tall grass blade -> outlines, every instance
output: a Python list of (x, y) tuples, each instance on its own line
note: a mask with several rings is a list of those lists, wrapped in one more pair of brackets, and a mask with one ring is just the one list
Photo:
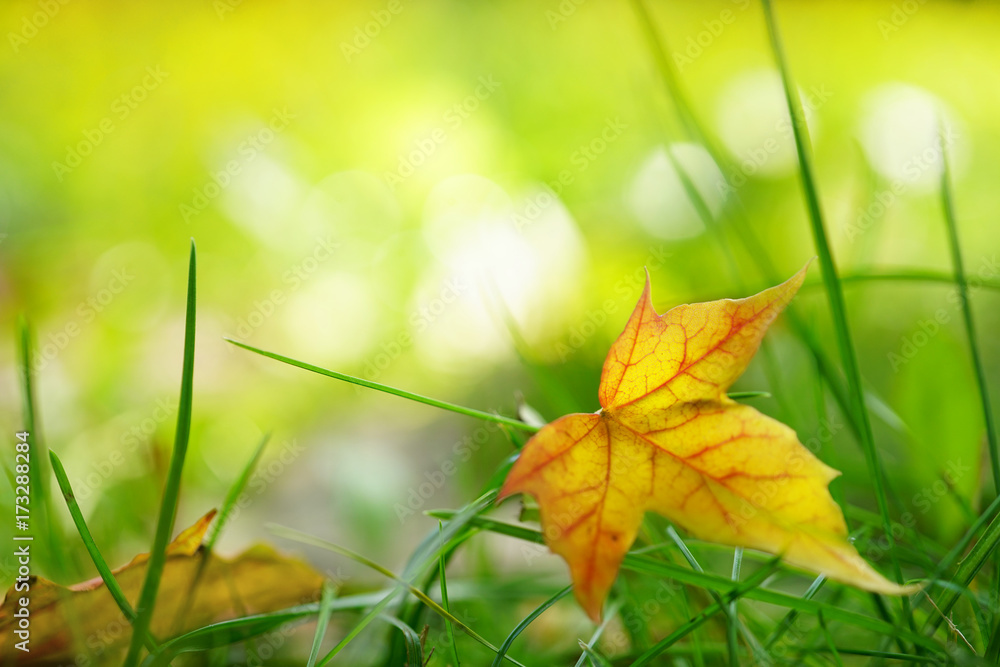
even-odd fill
[(941, 178), (941, 198), (955, 280), (959, 293), (964, 323), (981, 403), (986, 432), (990, 464), (995, 492), (1000, 496), (1000, 452), (996, 424), (993, 415), (984, 366), (979, 346), (969, 294), (969, 287), (965, 271), (959, 239), (951, 180), (950, 165), (942, 129), (940, 139), (942, 163)]
[[(828, 240), (812, 163), (811, 146), (801, 101), (789, 70), (771, 4), (771, 0), (761, 0), (770, 41), (782, 80), (799, 162), (801, 184), (806, 201), (813, 238), (819, 258), (822, 276), (826, 290), (837, 343), (846, 376), (851, 410), (859, 427), (859, 436), (874, 489), (896, 581), (902, 581), (902, 571), (895, 553), (885, 474), (879, 453), (876, 446), (865, 400), (865, 395), (858, 362), (850, 330), (842, 287)], [(904, 613), (909, 618), (908, 601), (903, 597)]]
[(192, 239), (189, 265), (182, 377), (175, 440), (159, 513), (153, 546), (150, 552), (147, 570), (136, 609), (136, 619), (133, 625), (133, 633), (125, 663), (125, 667), (133, 667), (138, 664), (142, 640), (150, 626), (166, 557), (165, 552), (173, 530), (179, 497), (181, 479), (190, 435), (195, 344), (196, 314), (196, 248)]
[(48, 468), (49, 462), (37, 417), (37, 411), (32, 363), (33, 349), (31, 327), (23, 316), (18, 318), (18, 357), (21, 385), (23, 430), (28, 433), (29, 458), (31, 463), (28, 474), (32, 493), (32, 519), (36, 525), (32, 526), (43, 541), (43, 548), (38, 550), (43, 556), (40, 560), (51, 565), (54, 571), (53, 576), (66, 574), (67, 564), (64, 550), (60, 549), (61, 534), (50, 510), (51, 498), (48, 481)]

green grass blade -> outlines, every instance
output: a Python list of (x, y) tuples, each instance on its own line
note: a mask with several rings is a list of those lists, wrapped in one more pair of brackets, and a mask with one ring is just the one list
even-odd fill
[(221, 533), (231, 514), (232, 510), (253, 474), (271, 437), (271, 433), (266, 433), (262, 437), (252, 455), (229, 489), (219, 513), (218, 518), (212, 528), (205, 542), (205, 551), (212, 551)]
[(406, 667), (422, 667), (423, 659), (420, 637), (415, 630), (401, 621), (397, 618), (389, 615), (382, 614), (378, 617), (399, 629), (403, 635), (406, 648), (407, 660)]
[(316, 663), (325, 633), (332, 611), (332, 603), (335, 598), (335, 592), (334, 588), (328, 580), (324, 585), (319, 610), (319, 614), (308, 660), (305, 667), (314, 667)]
[[(675, 111), (688, 136), (703, 146), (723, 172), (730, 173), (736, 167), (718, 147), (711, 135), (699, 122), (680, 84), (679, 77), (667, 54), (669, 50), (662, 37), (657, 33), (651, 16), (643, 0), (633, 0), (633, 5), (654, 57), (657, 68), (672, 100)], [(786, 311), (785, 316), (793, 332), (813, 355), (821, 375), (829, 386), (832, 394), (844, 413), (853, 432), (857, 435), (864, 429), (854, 413), (843, 385), (839, 370), (829, 358), (816, 336), (797, 313), (793, 303)], [(776, 284), (784, 280), (776, 271), (769, 254), (768, 248), (760, 241), (746, 217), (738, 192), (732, 194), (740, 207), (741, 215), (735, 216), (734, 227), (747, 253), (769, 284)]]
[(538, 431), (537, 427), (525, 423), (519, 420), (462, 406), (413, 393), (408, 391), (323, 368), (251, 346), (232, 339), (226, 338), (227, 342), (260, 355), (306, 370), (342, 381), (398, 396), (410, 400), (483, 420), (496, 422), (510, 427), (532, 432)]
[[(776, 628), (764, 643), (764, 650), (769, 651), (774, 644), (781, 639), (784, 635), (793, 625), (799, 614), (798, 610), (792, 609), (783, 617)], [(804, 599), (811, 599), (823, 585), (826, 581), (825, 575), (819, 575), (811, 584), (803, 596)]]
[(18, 324), (19, 358), (22, 400), (22, 416), (25, 431), (29, 434), (29, 448), (30, 458), (33, 463), (28, 474), (32, 488), (36, 490), (35, 497), (41, 501), (41, 507), (38, 517), (42, 526), (47, 525), (46, 521), (48, 505), (46, 501), (48, 490), (47, 477), (45, 473), (42, 437), (37, 429), (34, 384), (31, 361), (33, 347), (31, 330), (25, 318), (21, 317)]
[(580, 642), (583, 652), (574, 667), (583, 667), (585, 661), (589, 656), (592, 662), (607, 663), (607, 660), (602, 656), (596, 653), (592, 648), (598, 641), (603, 634), (611, 620), (618, 614), (622, 606), (622, 601), (619, 598), (610, 604), (604, 617), (601, 623), (595, 630), (587, 643)]
[(941, 614), (929, 617), (928, 624), (932, 631), (936, 630), (947, 616), (961, 595), (958, 591), (963, 591), (968, 588), (974, 578), (1000, 544), (1000, 513), (992, 519), (981, 538), (972, 548), (966, 557), (962, 560), (950, 582), (958, 586), (952, 587), (947, 587), (937, 604)]
[[(845, 284), (852, 283), (879, 282), (924, 282), (954, 285), (958, 282), (954, 273), (921, 269), (884, 271), (874, 270), (855, 270), (840, 276), (841, 282)], [(984, 277), (981, 281), (977, 283), (977, 287), (994, 290), (1000, 290), (1000, 279)], [(809, 281), (803, 285), (803, 289), (809, 289), (822, 286), (822, 283)]]
[(196, 249), (192, 240), (189, 266), (182, 376), (175, 440), (159, 513), (153, 546), (150, 552), (147, 570), (137, 606), (133, 634), (125, 663), (126, 667), (134, 667), (138, 662), (143, 637), (150, 627), (166, 557), (165, 551), (173, 531), (177, 508), (182, 474), (190, 433), (191, 422), (196, 313)]
[[(135, 613), (115, 577), (96, 544), (84, 518), (63, 465), (58, 457), (54, 452), (50, 451), (49, 455), (56, 480), (66, 502), (73, 521), (84, 544), (94, 564), (111, 595), (127, 620), (133, 624), (135, 617)], [(155, 650), (156, 646), (155, 640), (148, 633), (144, 639), (147, 648), (151, 651)]]
[[(341, 546), (311, 535), (292, 529), (270, 523), (269, 528), (276, 535), (321, 548), (340, 554), (376, 571), (399, 584), (444, 619), (448, 620), (482, 645), (496, 653), (499, 649), (477, 633), (471, 628), (445, 609), (420, 589), (408, 580), (397, 575), (388, 569), (360, 554)], [(508, 656), (504, 656), (506, 660), (516, 665), (522, 664)], [(323, 665), (332, 656), (328, 656), (319, 665)]]
[(838, 651), (826, 623), (825, 617), (822, 610), (820, 610), (817, 615), (819, 624), (835, 664), (839, 667), (844, 667)]
[[(729, 660), (731, 665), (739, 666), (739, 656), (738, 633), (746, 635), (749, 644), (755, 647), (760, 644), (749, 630), (740, 621), (735, 605), (721, 607), (727, 618), (727, 646), (729, 653)], [(667, 535), (678, 548), (692, 569), (703, 574), (704, 570), (686, 544), (673, 526), (667, 526)], [(733, 570), (733, 579), (738, 580), (744, 550), (738, 548), (734, 551)], [(710, 589), (709, 593), (717, 603), (722, 604), (722, 596), (716, 591)]]
[(323, 667), (331, 661), (373, 621), (382, 615), (382, 610), (386, 607), (398, 596), (400, 589), (396, 588), (391, 591), (383, 598), (356, 624), (352, 628), (324, 658), (317, 663), (317, 667)]
[[(451, 613), (450, 605), (447, 586), (445, 553), (444, 555), (443, 551), (439, 557), (439, 577), (442, 606), (447, 612)], [(448, 640), (451, 657), (453, 663), (452, 667), (460, 667), (460, 663), (454, 631), (454, 627), (449, 619), (445, 619), (446, 634)], [(439, 521), (439, 533), (441, 530), (441, 525)]]
[(492, 507), (498, 494), (497, 489), (491, 489), (475, 500), (468, 504), (460, 511), (447, 518), (447, 522), (441, 529), (429, 531), (426, 537), (413, 552), (403, 569), (402, 578), (413, 581), (432, 563), (436, 563), (441, 553), (447, 548), (448, 544), (467, 528), (471, 521), (483, 512)]
[(583, 664), (582, 661), (584, 657), (589, 659), (592, 665), (599, 667), (613, 667), (610, 661), (592, 648), (592, 643), (588, 644), (580, 640), (579, 645), (583, 652), (583, 656), (581, 658), (581, 662), (576, 663), (578, 667)]
[[(727, 643), (729, 654), (730, 665), (733, 667), (739, 667), (740, 659), (738, 636), (739, 630), (737, 600), (734, 598), (728, 605)], [(737, 585), (739, 584), (743, 553), (742, 547), (735, 547), (734, 552), (732, 570), (732, 579)]]
[[(825, 285), (837, 343), (846, 376), (851, 408), (859, 428), (859, 436), (876, 497), (896, 581), (902, 581), (902, 571), (893, 548), (894, 544), (884, 469), (875, 442), (866, 404), (859, 366), (850, 330), (842, 288), (828, 240), (813, 169), (810, 143), (803, 109), (787, 63), (770, 0), (762, 0), (765, 19), (772, 48), (782, 80), (800, 167), (800, 179), (807, 206), (814, 241), (819, 258), (822, 277)], [(909, 618), (908, 601), (903, 598), (904, 614)]]
[[(815, 615), (822, 608), (828, 620), (844, 623), (882, 635), (903, 638), (932, 651), (942, 652), (942, 647), (933, 640), (907, 628), (894, 625), (879, 619), (822, 602), (764, 588), (755, 588), (744, 593), (742, 597)], [(702, 573), (661, 560), (630, 552), (623, 558), (622, 567), (628, 570), (672, 579), (681, 583), (721, 592), (732, 591), (732, 583), (730, 579), (707, 573)], [(539, 544), (544, 544), (544, 538), (540, 531), (528, 527), (510, 524), (487, 517), (475, 517), (468, 523), (481, 529)], [(436, 510), (427, 513), (437, 518), (447, 519), (454, 515), (452, 511)]]
[(59, 548), (61, 533), (50, 511), (51, 497), (48, 482), (48, 458), (37, 418), (37, 409), (32, 368), (32, 331), (27, 321), (23, 316), (18, 319), (18, 356), (21, 385), (23, 430), (28, 433), (29, 458), (31, 463), (29, 470), (29, 478), (32, 497), (31, 507), (37, 526), (32, 526), (42, 538), (44, 546), (40, 551), (44, 556), (41, 562), (50, 564), (54, 571), (53, 576), (66, 574), (67, 570), (67, 562), (64, 551)]
[(571, 592), (573, 585), (568, 585), (556, 593), (551, 597), (540, 605), (521, 621), (511, 632), (502, 644), (493, 661), (490, 667), (500, 667), (509, 649), (518, 636), (535, 620), (550, 607)]
[(1000, 450), (998, 450), (998, 436), (990, 401), (985, 371), (979, 346), (969, 294), (969, 288), (964, 266), (958, 233), (948, 154), (942, 130), (940, 137), (940, 144), (942, 148), (941, 193), (942, 207), (947, 230), (955, 281), (958, 287), (964, 323), (981, 403), (987, 438), (989, 457), (995, 492), (1000, 495)]
[(756, 572), (745, 581), (724, 592), (719, 599), (696, 616), (682, 625), (669, 635), (657, 643), (632, 663), (632, 667), (640, 667), (647, 664), (652, 660), (658, 657), (678, 641), (689, 634), (716, 614), (724, 612), (728, 606), (747, 593), (760, 586), (767, 577), (771, 576), (780, 562), (780, 557), (774, 557), (767, 565)]
[[(259, 636), (285, 624), (318, 614), (318, 605), (310, 604), (270, 613), (250, 616), (219, 622), (191, 631), (164, 643), (157, 652), (147, 657), (143, 663), (143, 667), (158, 667), (169, 664), (176, 656), (184, 653), (206, 651), (244, 641)], [(344, 598), (334, 601), (333, 607), (340, 609), (355, 609), (370, 603), (369, 596), (364, 596), (356, 600), (352, 598)]]
[(189, 593), (183, 604), (179, 605), (174, 622), (175, 631), (179, 630), (183, 621), (188, 615), (196, 599), (197, 590), (216, 543), (235, 505), (256, 467), (270, 437), (270, 433), (263, 436), (253, 454), (239, 475), (230, 487), (221, 509), (199, 555), (200, 561), (189, 587)]

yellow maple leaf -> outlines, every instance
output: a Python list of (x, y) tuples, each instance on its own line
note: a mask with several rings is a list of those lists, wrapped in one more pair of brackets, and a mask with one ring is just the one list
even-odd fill
[(726, 391), (745, 370), (768, 328), (801, 286), (808, 264), (787, 282), (747, 298), (677, 306), (661, 316), (654, 312), (648, 283), (621, 336), (612, 346), (604, 364), (599, 390), (600, 411), (593, 414), (571, 414), (546, 425), (527, 443), (501, 489), (500, 499), (522, 491), (537, 497), (546, 544), (568, 562), (578, 601), (595, 623), (624, 556), (633, 543), (645, 511), (657, 511), (699, 539), (781, 554), (786, 562), (871, 591), (901, 595), (915, 590), (889, 582), (869, 565), (847, 540), (843, 514), (828, 492), (828, 483), (840, 473), (825, 465), (800, 443), (793, 429), (727, 397)]

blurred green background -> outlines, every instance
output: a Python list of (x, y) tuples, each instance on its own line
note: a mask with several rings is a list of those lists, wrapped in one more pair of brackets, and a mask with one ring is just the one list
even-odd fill
[[(198, 242), (199, 290), (194, 425), (178, 527), (217, 506), (263, 432), (275, 434), (243, 509), (226, 530), (223, 552), (271, 538), (263, 524), (272, 520), (338, 541), (396, 569), (433, 522), (419, 512), (466, 502), (512, 448), (502, 435), (467, 418), (342, 384), (251, 355), (224, 342), (225, 335), (316, 364), (474, 407), (513, 414), (519, 394), (548, 420), (571, 410), (594, 411), (601, 362), (641, 291), (645, 265), (660, 311), (677, 303), (748, 294), (769, 284), (737, 232), (742, 223), (761, 241), (778, 276), (787, 277), (814, 255), (792, 141), (760, 7), (750, 2), (653, 2), (649, 10), (700, 122), (715, 137), (730, 166), (719, 165), (683, 131), (634, 6), (610, 2), (184, 2), (180, 3), (50, 2), (4, 2), (0, 14), (6, 43), (0, 50), (0, 428), (10, 442), (20, 422), (14, 331), (19, 312), (36, 328), (38, 400), (44, 439), (62, 457), (99, 545), (113, 564), (148, 549), (176, 416), (188, 239)], [(938, 184), (937, 117), (945, 117), (963, 250), (969, 276), (998, 281), (996, 204), (1000, 146), (1000, 6), (991, 2), (788, 2), (776, 7), (790, 62), (807, 108), (829, 234), (840, 270), (950, 269)], [(899, 500), (894, 512), (912, 512), (924, 532), (950, 546), (981, 499), (983, 424), (954, 286), (924, 282), (857, 282), (846, 287), (851, 323), (874, 410), (876, 435)], [(818, 391), (812, 358), (782, 323), (737, 389), (773, 392), (753, 405), (793, 426), (805, 442), (833, 423), (819, 456), (845, 473), (834, 487), (854, 504), (875, 507), (862, 454), (830, 399)], [(1000, 297), (984, 286), (972, 292), (988, 380), (1000, 395)], [(513, 572), (526, 569), (516, 544), (484, 539), (457, 567)], [(837, 359), (823, 290), (804, 287), (795, 307)], [(689, 173), (714, 218), (707, 229), (681, 187), (675, 164)], [(368, 582), (372, 576), (320, 552), (304, 552), (320, 567)], [(81, 545), (74, 541), (83, 576), (93, 575)], [(539, 561), (561, 579), (563, 564), (546, 556)], [(11, 505), (12, 489), (2, 482), (0, 504)]]

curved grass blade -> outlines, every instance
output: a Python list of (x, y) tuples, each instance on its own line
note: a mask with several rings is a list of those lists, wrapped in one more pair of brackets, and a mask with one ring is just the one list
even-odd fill
[[(722, 612), (731, 604), (744, 595), (761, 585), (777, 568), (780, 563), (780, 557), (773, 557), (767, 565), (756, 572), (746, 580), (723, 593), (718, 600), (698, 614), (648, 650), (632, 663), (632, 667), (641, 667), (662, 654), (675, 643), (704, 623), (714, 615)], [(730, 652), (730, 660), (734, 659)]]
[(149, 629), (165, 562), (165, 551), (173, 529), (178, 503), (181, 479), (190, 434), (192, 401), (196, 315), (196, 248), (192, 239), (189, 265), (182, 378), (175, 440), (157, 523), (153, 546), (150, 552), (147, 570), (136, 609), (136, 618), (133, 624), (133, 633), (125, 663), (125, 667), (134, 667), (138, 662), (143, 639)]
[(199, 556), (200, 562), (191, 583), (189, 594), (183, 604), (179, 606), (174, 622), (175, 631), (179, 629), (183, 620), (188, 614), (196, 599), (197, 590), (209, 559), (214, 549), (215, 544), (231, 514), (232, 509), (253, 473), (270, 437), (270, 432), (263, 436), (255, 449), (254, 453), (228, 491), (217, 519), (213, 525)]
[[(55, 452), (49, 450), (49, 455), (56, 480), (68, 507), (71, 517), (88, 552), (94, 564), (111, 595), (129, 623), (133, 623), (135, 618), (135, 612), (118, 583), (114, 575), (97, 546), (82, 514), (64, 467)], [(153, 637), (148, 632), (143, 640), (148, 650), (154, 651), (157, 645)]]
[(420, 637), (415, 630), (398, 619), (392, 616), (382, 614), (378, 617), (389, 623), (397, 628), (402, 632), (405, 642), (407, 658), (407, 667), (422, 667), (423, 657)]
[[(433, 581), (434, 573), (430, 568), (444, 555), (446, 559), (468, 535), (468, 520), (492, 507), (497, 494), (498, 486), (490, 488), (477, 499), (464, 507), (460, 512), (449, 519), (446, 525), (430, 530), (424, 539), (411, 554), (404, 567), (400, 577), (410, 583), (420, 582), (416, 587), (423, 591), (428, 589)], [(419, 627), (419, 619), (424, 607), (418, 598), (407, 598), (403, 602), (396, 616), (412, 627)], [(388, 664), (401, 659), (404, 648), (399, 641), (394, 641)], [(507, 434), (515, 436), (521, 432), (506, 429)]]
[[(341, 546), (299, 531), (270, 523), (269, 528), (274, 534), (306, 544), (325, 549), (342, 555), (370, 568), (395, 581), (443, 618), (448, 620), (478, 642), (495, 653), (499, 650), (493, 645), (427, 595), (421, 589), (377, 563), (360, 554)], [(506, 655), (505, 660), (522, 667), (521, 663)], [(331, 656), (328, 655), (319, 665), (324, 665)]]
[(390, 604), (398, 595), (400, 591), (399, 587), (392, 590), (375, 605), (348, 633), (324, 658), (317, 663), (317, 667), (323, 667), (327, 664), (356, 637), (374, 620), (382, 615), (382, 610)]
[[(744, 593), (742, 597), (811, 614), (823, 610), (828, 620), (845, 623), (878, 634), (902, 638), (935, 652), (941, 653), (944, 648), (932, 639), (904, 627), (894, 625), (882, 620), (811, 599), (807, 599), (771, 589), (755, 588)], [(721, 592), (732, 591), (732, 583), (730, 579), (707, 573), (701, 573), (661, 560), (630, 552), (622, 562), (622, 567), (633, 571), (673, 579), (681, 583)], [(485, 517), (475, 517), (469, 523), (484, 530), (539, 544), (544, 544), (544, 538), (540, 531), (527, 527), (510, 524)], [(454, 513), (448, 511), (439, 510), (427, 513), (445, 520)]]
[(500, 667), (509, 649), (518, 636), (536, 619), (550, 607), (571, 592), (572, 586), (568, 585), (556, 593), (551, 597), (540, 605), (521, 621), (511, 632), (504, 641), (491, 664), (491, 667)]
[(582, 665), (585, 658), (590, 660), (591, 664), (600, 667), (614, 667), (609, 660), (592, 648), (592, 643), (590, 644), (585, 643), (581, 640), (578, 641), (583, 653), (579, 662), (578, 660), (577, 667)]
[(616, 599), (609, 605), (606, 613), (600, 625), (596, 628), (589, 641), (585, 643), (580, 639), (580, 644), (583, 652), (574, 667), (583, 667), (585, 661), (589, 656), (592, 662), (598, 662), (601, 664), (606, 664), (607, 660), (592, 648), (598, 641), (603, 634), (611, 620), (618, 614), (622, 606), (622, 599)]
[[(158, 652), (150, 655), (143, 662), (143, 667), (158, 667), (169, 664), (176, 656), (184, 653), (206, 651), (244, 641), (261, 635), (285, 624), (316, 615), (319, 610), (318, 604), (313, 603), (275, 612), (244, 617), (211, 624), (184, 634), (162, 644)], [(341, 610), (361, 608), (371, 603), (371, 596), (365, 595), (338, 599), (331, 604), (331, 608)]]
[(316, 662), (332, 611), (332, 603), (335, 598), (335, 590), (328, 580), (324, 585), (319, 610), (319, 615), (317, 621), (317, 625), (306, 667), (314, 667)]
[(995, 492), (1000, 494), (1000, 453), (997, 430), (992, 411), (985, 371), (979, 346), (969, 294), (969, 287), (965, 272), (958, 234), (947, 147), (945, 143), (943, 126), (938, 138), (941, 146), (942, 165), (940, 186), (943, 212), (948, 234), (948, 238), (954, 273), (954, 278), (958, 288), (964, 323), (981, 403), (987, 438), (989, 457)]
[(413, 393), (408, 391), (323, 368), (251, 346), (232, 339), (226, 338), (227, 342), (260, 355), (306, 370), (349, 383), (380, 391), (449, 411), (484, 420), (496, 422), (514, 428), (534, 432), (539, 429), (519, 420), (462, 406)]

